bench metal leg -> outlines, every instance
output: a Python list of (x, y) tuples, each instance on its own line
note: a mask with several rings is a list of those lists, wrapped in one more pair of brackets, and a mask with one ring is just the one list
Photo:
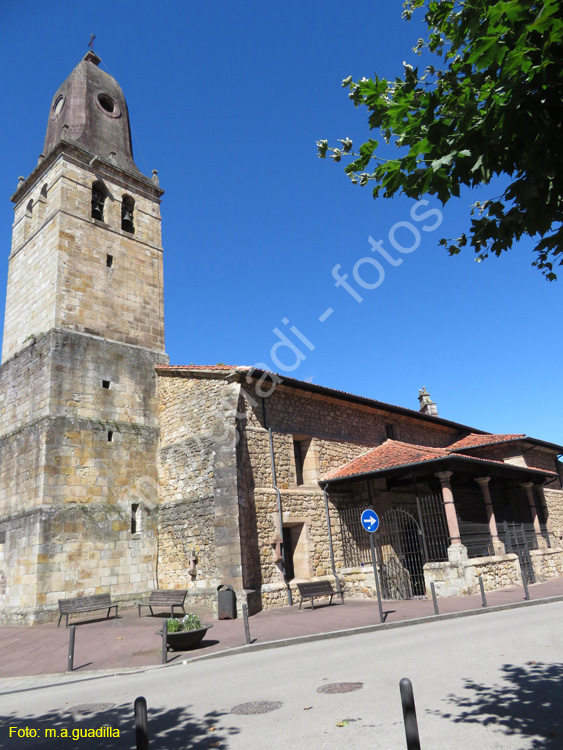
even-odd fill
[(299, 609), (300, 610), (301, 610), (302, 600), (303, 602), (303, 598), (300, 594)]
[(66, 622), (65, 627), (68, 627), (68, 616), (69, 616), (67, 612), (66, 617)]
[(314, 609), (314, 598), (315, 597), (311, 596), (311, 608)]

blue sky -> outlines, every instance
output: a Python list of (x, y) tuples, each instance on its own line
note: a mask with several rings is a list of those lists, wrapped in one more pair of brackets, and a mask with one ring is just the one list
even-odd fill
[[(530, 241), (501, 258), (476, 264), (471, 251), (451, 259), (437, 241), (443, 236), (455, 237), (468, 226), (468, 207), (479, 196), (471, 192), (443, 208), (433, 199), (425, 209), (406, 199), (373, 200), (370, 189), (351, 186), (341, 166), (317, 159), (315, 141), (349, 136), (360, 144), (368, 135), (365, 112), (353, 108), (340, 84), (345, 76), (400, 76), (403, 61), (417, 61), (411, 50), (422, 29), (401, 19), (402, 3), (304, 1), (120, 2), (38, 2), (3, 4), (0, 10), (4, 112), (0, 125), (4, 149), (1, 179), (0, 225), (5, 260), (0, 266), (0, 289), (4, 292), (12, 222), (11, 196), (19, 178), (32, 170), (42, 149), (50, 103), (54, 92), (86, 52), (91, 31), (104, 68), (120, 82), (129, 104), (136, 164), (147, 175), (156, 167), (165, 194), (162, 202), (167, 350), (173, 364), (262, 364), (278, 370), (273, 355), (288, 367), (295, 362), (287, 348), (272, 349), (279, 339), (274, 329), (287, 332), (293, 325), (314, 349), (289, 334), (304, 356), (288, 375), (411, 408), (418, 408), (418, 389), (425, 385), (437, 403), (440, 416), (495, 432), (523, 432), (552, 442), (563, 443), (561, 384), (563, 359), (559, 335), (563, 279), (550, 285), (531, 265)], [(336, 284), (331, 271), (338, 264), (362, 302)], [(356, 272), (371, 289), (362, 288), (353, 277), (354, 266), (365, 257), (377, 258), (385, 273), (366, 260)], [(428, 232), (436, 218), (413, 220), (429, 209), (441, 210), (442, 226)], [(399, 265), (393, 265), (371, 250), (370, 237), (384, 248)], [(405, 248), (419, 239), (413, 253), (398, 252), (389, 237)], [(331, 307), (334, 312), (321, 323), (318, 318)]]

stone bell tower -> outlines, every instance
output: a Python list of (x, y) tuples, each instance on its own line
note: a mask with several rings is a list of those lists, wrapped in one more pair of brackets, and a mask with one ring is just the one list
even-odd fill
[(36, 168), (26, 179), (21, 178), (14, 196), (15, 216), (9, 267), (0, 385), (0, 622), (34, 622), (51, 618), (59, 598), (109, 592), (116, 600), (135, 597), (155, 586), (158, 422), (155, 365), (168, 362), (164, 349), (162, 258), (159, 205), (162, 193), (155, 172), (151, 180), (138, 170), (133, 159), (127, 105), (119, 84), (99, 68), (100, 58), (90, 51), (56, 92), (49, 113), (45, 145)]

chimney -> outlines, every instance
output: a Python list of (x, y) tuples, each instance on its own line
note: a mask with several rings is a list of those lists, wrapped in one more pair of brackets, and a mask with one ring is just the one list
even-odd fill
[(421, 413), (433, 416), (438, 416), (438, 412), (436, 403), (432, 401), (431, 397), (423, 385), (423, 389), (419, 389), (419, 394), (418, 398), (420, 406), (419, 410)]

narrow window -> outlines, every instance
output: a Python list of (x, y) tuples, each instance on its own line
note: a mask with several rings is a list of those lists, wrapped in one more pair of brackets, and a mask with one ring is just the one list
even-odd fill
[(386, 438), (389, 439), (393, 440), (394, 438), (394, 426), (391, 424), (385, 424), (385, 430)]
[(139, 520), (139, 504), (131, 504), (131, 534), (136, 534), (140, 530), (139, 525), (140, 527)]
[(303, 485), (303, 461), (301, 449), (301, 441), (294, 439), (293, 444), (295, 467), (296, 485), (299, 486)]
[(102, 380), (102, 387), (105, 389), (110, 389), (110, 381), (108, 380)]
[(132, 197), (125, 195), (122, 200), (122, 229), (130, 233), (134, 234), (134, 207), (135, 203)]
[(107, 194), (105, 187), (101, 182), (97, 181), (92, 184), (91, 217), (104, 222), (104, 207)]
[(27, 240), (31, 233), (32, 222), (33, 218), (33, 200), (29, 200), (26, 207), (24, 222), (24, 241)]
[(37, 201), (37, 225), (41, 226), (44, 220), (46, 211), (47, 194), (48, 187), (46, 183), (42, 188), (39, 197)]
[(110, 268), (113, 266), (113, 262), (114, 258), (113, 255), (107, 254), (106, 259), (106, 265), (109, 269)]
[(113, 431), (108, 431), (107, 436), (108, 443), (113, 441)]

